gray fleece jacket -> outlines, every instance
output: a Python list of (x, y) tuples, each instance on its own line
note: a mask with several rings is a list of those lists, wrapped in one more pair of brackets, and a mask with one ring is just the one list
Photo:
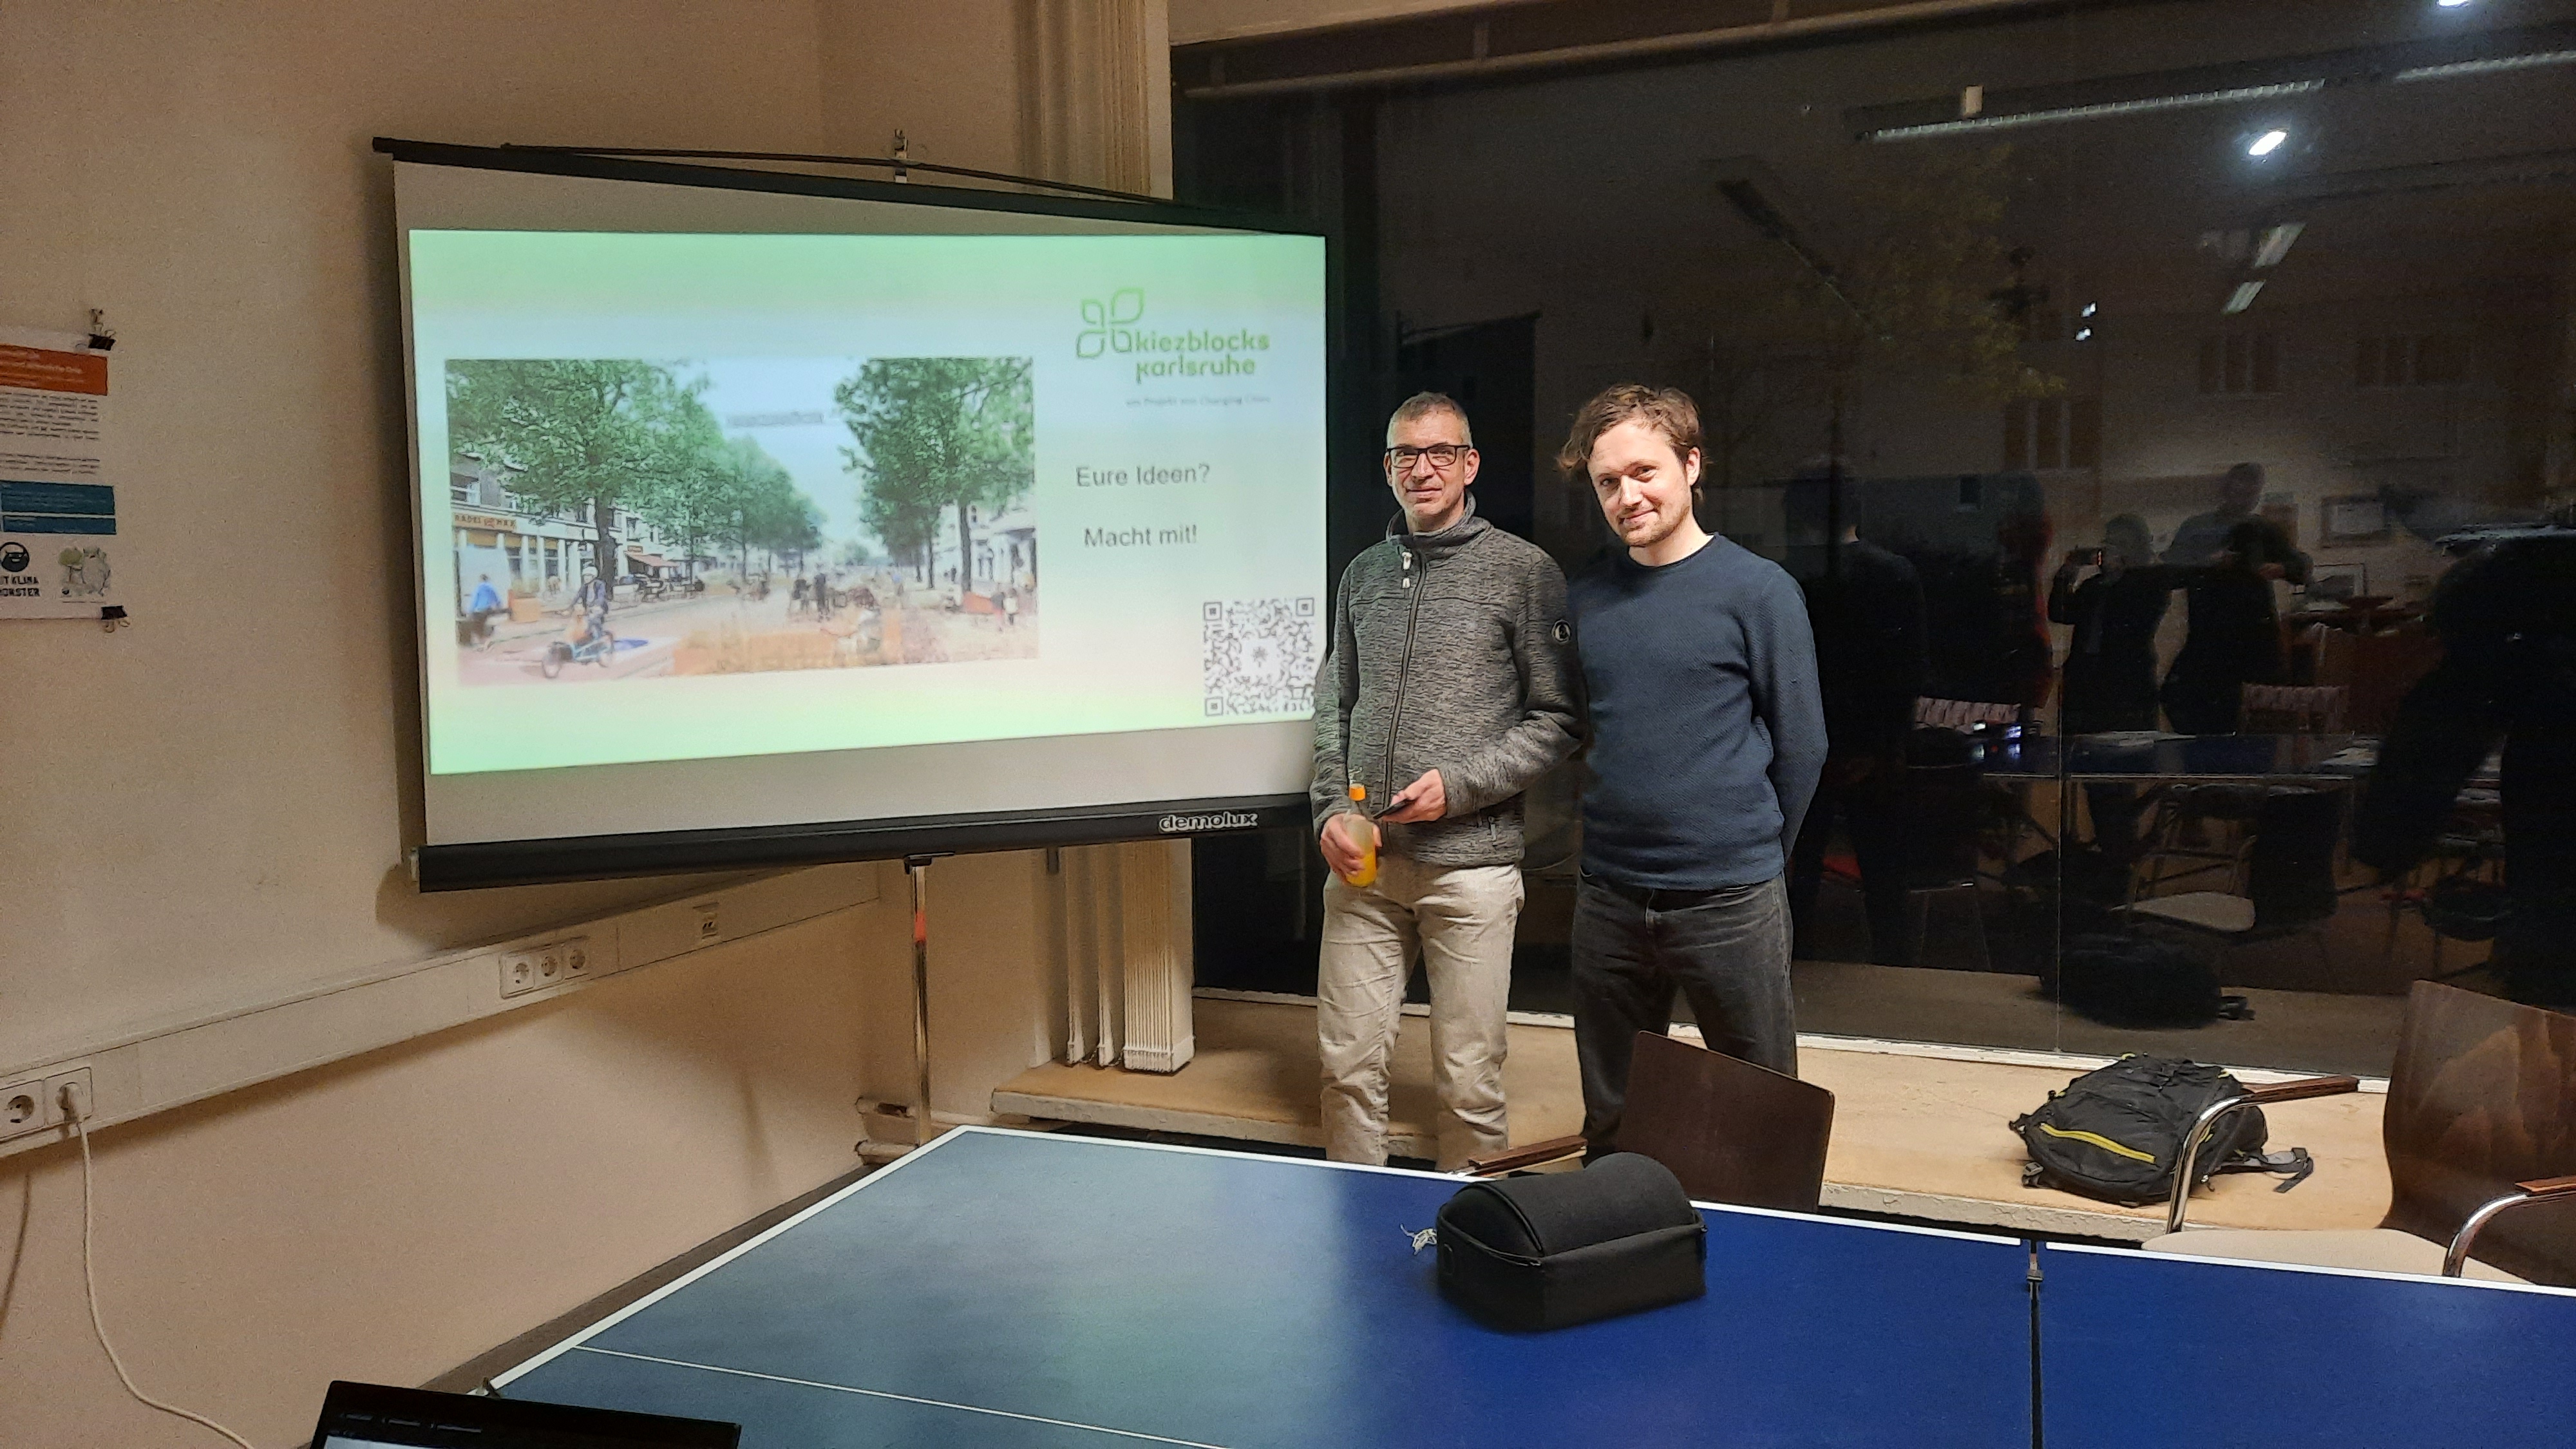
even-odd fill
[(1316, 827), (1354, 808), (1347, 791), (1354, 782), (1367, 788), (1366, 814), (1379, 814), (1393, 795), (1431, 769), (1440, 771), (1448, 809), (1439, 821), (1382, 825), (1383, 849), (1425, 864), (1459, 866), (1518, 864), (1523, 851), (1521, 793), (1539, 774), (1570, 756), (1577, 743), (1577, 673), (1562, 572), (1546, 552), (1475, 517), (1471, 494), (1467, 516), (1449, 528), (1427, 536), (1404, 533), (1401, 516), (1347, 567), (1336, 594), (1332, 642), (1317, 677), (1313, 781), (1309, 791)]

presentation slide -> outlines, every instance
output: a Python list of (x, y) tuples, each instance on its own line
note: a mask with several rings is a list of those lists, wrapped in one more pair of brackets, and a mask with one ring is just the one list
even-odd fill
[(422, 498), (424, 606), (453, 622), (428, 634), (429, 772), (440, 775), (1164, 729), (1307, 718), (1324, 629), (1320, 529), (1324, 369), (1319, 241), (1274, 235), (735, 235), (413, 230), (408, 237), (421, 475), (447, 482)]

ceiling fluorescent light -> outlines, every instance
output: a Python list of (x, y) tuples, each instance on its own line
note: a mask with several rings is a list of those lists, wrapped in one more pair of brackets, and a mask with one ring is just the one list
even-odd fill
[(2305, 227), (2302, 222), (2286, 222), (2271, 227), (2264, 231), (2259, 245), (2252, 260), (2252, 266), (2257, 269), (2267, 269), (2278, 265)]
[(2576, 62), (2576, 49), (2554, 50), (2400, 69), (2391, 76), (2392, 81), (2403, 82), (2444, 79)]
[(2257, 158), (2268, 156), (2288, 139), (2288, 132), (2278, 129), (2272, 129), (2263, 133), (2249, 144), (2247, 151), (2248, 156)]
[(2266, 284), (2261, 280), (2251, 280), (2239, 284), (2223, 307), (2223, 313), (2229, 315), (2240, 313), (2249, 308)]
[(2054, 108), (1882, 129), (1868, 133), (1868, 139), (1881, 142), (2066, 121), (2100, 118), (2206, 106), (2308, 93), (2324, 89), (2326, 83), (2320, 79)]

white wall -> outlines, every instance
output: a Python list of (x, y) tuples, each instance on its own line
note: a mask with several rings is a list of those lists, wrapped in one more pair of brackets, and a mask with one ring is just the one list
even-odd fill
[(655, 5), (649, 26), (628, 3), (93, 5), (60, 0), (0, 10), (0, 321), (70, 329), (100, 306), (121, 338), (112, 361), (123, 523), (117, 567), (135, 623), (112, 638), (72, 621), (0, 628), (0, 671), (54, 686), (6, 693), (0, 793), (0, 868), (12, 924), (0, 955), (0, 1058), (166, 1014), (213, 1008), (371, 963), (401, 960), (682, 887), (669, 882), (420, 896), (407, 884), (402, 851), (420, 838), (411, 549), (387, 164), (367, 150), (371, 136), (811, 149), (821, 141), (815, 13), (803, 2)]
[[(893, 976), (905, 943), (901, 907), (879, 903), (608, 980), (588, 991), (104, 1133), (97, 1142), (98, 1268), (104, 1312), (129, 1367), (147, 1391), (209, 1414), (264, 1446), (301, 1443), (331, 1378), (420, 1383), (768, 1207), (853, 1167), (869, 975)], [(16, 1449), (200, 1446), (211, 1436), (128, 1402), (91, 1336), (81, 1282), (79, 1161), (67, 1144), (0, 1163), (0, 1441)]]
[[(419, 897), (399, 866), (419, 834), (410, 544), (388, 174), (369, 137), (876, 152), (899, 123), (923, 158), (1019, 171), (1018, 8), (1002, 0), (947, 7), (818, 0), (251, 0), (225, 5), (16, 0), (0, 10), (0, 323), (72, 329), (97, 305), (121, 336), (114, 359), (132, 628), (112, 637), (76, 622), (0, 625), (0, 680), (47, 682), (0, 695), (0, 1057), (611, 909), (686, 887), (669, 880)], [(854, 1164), (859, 1101), (906, 1100), (912, 1073), (908, 917), (900, 869), (886, 867), (879, 902), (606, 981), (570, 996), (104, 1133), (98, 1142), (102, 1288), (138, 1378), (271, 1444), (298, 1443), (331, 1376), (417, 1383)], [(0, 1443), (15, 1449), (203, 1444), (203, 1434), (128, 1404), (89, 1338), (79, 1280), (77, 1160), (60, 1145), (0, 1161)], [(941, 865), (934, 992), (942, 1110), (980, 1116), (994, 1082), (1045, 1056), (1047, 1010), (1036, 984), (1036, 855)], [(1128, 29), (1160, 5), (1124, 0)]]

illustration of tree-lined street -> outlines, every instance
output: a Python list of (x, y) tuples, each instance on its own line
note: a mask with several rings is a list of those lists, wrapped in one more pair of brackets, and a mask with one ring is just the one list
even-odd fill
[(1035, 656), (1038, 635), (1031, 362), (1024, 358), (820, 358), (689, 361), (558, 359), (459, 360), (448, 363), (448, 431), (454, 471), (460, 681), (471, 684), (769, 671)]

